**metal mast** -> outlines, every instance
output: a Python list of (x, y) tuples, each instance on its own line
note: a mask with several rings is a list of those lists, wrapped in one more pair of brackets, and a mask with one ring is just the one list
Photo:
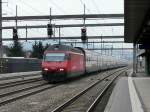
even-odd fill
[(2, 36), (2, 0), (0, 0), (0, 58), (4, 57), (3, 56), (3, 49)]

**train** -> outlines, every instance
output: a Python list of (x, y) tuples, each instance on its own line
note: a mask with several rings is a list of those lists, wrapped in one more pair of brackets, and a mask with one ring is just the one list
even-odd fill
[(106, 55), (96, 52), (88, 50), (86, 50), (80, 47), (74, 47), (65, 45), (55, 44), (50, 46), (46, 49), (46, 50), (43, 55), (42, 66), (42, 75), (43, 79), (49, 81), (49, 82), (58, 81), (63, 81), (70, 78), (77, 77), (94, 72), (110, 69), (115, 68), (126, 66), (125, 62), (122, 61), (117, 59), (114, 57)]

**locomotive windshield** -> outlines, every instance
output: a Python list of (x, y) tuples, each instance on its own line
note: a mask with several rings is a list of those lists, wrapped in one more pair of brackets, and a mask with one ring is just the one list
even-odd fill
[(46, 55), (45, 53), (44, 60), (45, 61), (54, 61), (52, 62), (59, 61), (57, 62), (61, 61), (64, 61), (65, 59), (65, 54), (63, 53), (47, 53)]

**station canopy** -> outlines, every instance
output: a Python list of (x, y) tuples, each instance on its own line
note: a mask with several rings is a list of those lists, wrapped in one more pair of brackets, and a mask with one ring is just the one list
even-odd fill
[(150, 0), (126, 0), (124, 1), (125, 3), (125, 35), (124, 39), (125, 37), (125, 42), (128, 43), (150, 43)]

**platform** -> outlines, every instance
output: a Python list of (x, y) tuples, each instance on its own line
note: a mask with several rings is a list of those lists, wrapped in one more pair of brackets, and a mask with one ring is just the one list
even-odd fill
[(150, 112), (150, 79), (149, 77), (123, 77), (125, 78), (121, 78), (116, 85), (111, 95), (107, 105), (105, 109), (105, 112)]

